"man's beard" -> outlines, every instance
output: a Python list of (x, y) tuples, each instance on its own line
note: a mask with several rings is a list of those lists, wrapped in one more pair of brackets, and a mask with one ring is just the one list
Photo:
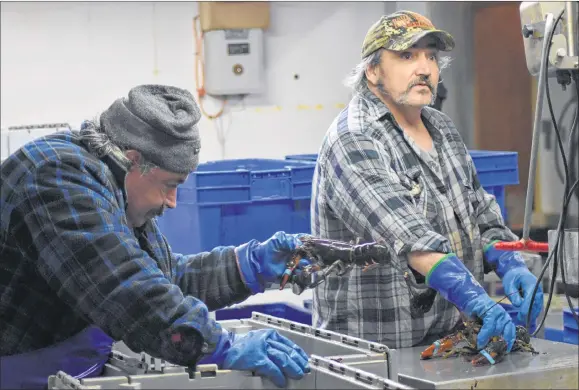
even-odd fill
[(146, 216), (146, 219), (149, 220), (153, 218), (163, 216), (161, 215), (165, 212), (166, 206), (164, 205), (156, 209), (149, 211)]
[[(435, 85), (426, 77), (423, 76), (418, 79), (409, 84), (409, 85), (405, 92), (398, 97), (393, 96), (385, 90), (382, 80), (376, 84), (376, 87), (380, 93), (385, 97), (387, 97), (392, 100), (397, 104), (406, 106), (409, 105), (408, 98), (412, 88), (420, 84), (424, 84), (430, 89), (431, 93), (431, 99), (428, 105), (432, 105), (435, 103), (437, 95), (437, 85)], [(421, 104), (421, 107), (426, 106)]]

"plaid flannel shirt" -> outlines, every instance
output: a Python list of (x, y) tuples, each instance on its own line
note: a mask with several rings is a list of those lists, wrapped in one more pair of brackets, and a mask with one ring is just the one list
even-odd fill
[(483, 246), (494, 240), (514, 241), (518, 239), (504, 224), (500, 209), (494, 197), (481, 188), (473, 162), (455, 126), (445, 114), (428, 107), (423, 109), (422, 118), (433, 139), (434, 149), (432, 154), (423, 151), (402, 131), (387, 107), (366, 87), (361, 93), (355, 94), (349, 104), (332, 123), (322, 143), (313, 180), (311, 212), (311, 229), (314, 236), (345, 241), (369, 242), (374, 241), (384, 244), (391, 252), (388, 261), (377, 268), (362, 273), (360, 266), (343, 276), (331, 276), (313, 292), (313, 326), (383, 343), (395, 348), (414, 346), (450, 330), (459, 321), (459, 313), (453, 305), (430, 289), (432, 306), (428, 311), (416, 313), (411, 310), (411, 300), (425, 291), (425, 278), (408, 267), (407, 253), (414, 251), (454, 252), (479, 281), (492, 269), (484, 259)]
[[(101, 160), (89, 153), (75, 132), (63, 132), (33, 141), (9, 157), (1, 166), (0, 285), (0, 356), (22, 353), (53, 345), (74, 335), (90, 324), (95, 324), (115, 340), (123, 340), (132, 350), (145, 352), (177, 364), (188, 365), (195, 361), (201, 351), (212, 352), (221, 334), (221, 326), (208, 317), (208, 312), (243, 300), (251, 295), (240, 276), (233, 247), (221, 247), (205, 253), (186, 255), (173, 253), (153, 219), (140, 229), (132, 229), (128, 226), (125, 212), (124, 171), (113, 161), (107, 158)], [(171, 340), (176, 331), (181, 334), (183, 342), (175, 343)]]

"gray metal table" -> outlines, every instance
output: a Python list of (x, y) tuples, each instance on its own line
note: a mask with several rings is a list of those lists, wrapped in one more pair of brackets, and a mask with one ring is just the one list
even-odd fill
[(461, 357), (444, 359), (438, 358), (427, 360), (420, 360), (420, 353), (425, 347), (398, 349), (398, 382), (415, 388), (424, 389), (494, 389), (541, 389), (554, 388), (579, 389), (579, 348), (575, 345), (560, 343), (539, 339), (533, 339), (532, 344), (539, 353), (537, 356), (530, 353), (518, 352), (507, 355), (504, 360), (493, 366), (474, 367)]

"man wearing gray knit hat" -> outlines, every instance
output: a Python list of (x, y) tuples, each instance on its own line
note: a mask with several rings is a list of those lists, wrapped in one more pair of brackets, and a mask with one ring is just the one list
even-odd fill
[(144, 85), (133, 88), (128, 95), (128, 99), (118, 99), (100, 117), (101, 124), (107, 134), (115, 144), (140, 151), (143, 156), (165, 170), (176, 173), (188, 174), (197, 167), (200, 148), (200, 138), (197, 124), (202, 116), (199, 108), (190, 92), (176, 87), (155, 85)]
[(234, 335), (208, 316), (208, 312), (242, 301), (281, 279), (292, 252), (301, 242), (296, 235), (278, 232), (265, 242), (254, 240), (237, 247), (218, 247), (209, 252), (197, 254), (174, 254), (153, 218), (167, 208), (177, 207), (177, 188), (198, 165), (200, 148), (199, 129), (200, 111), (191, 93), (179, 88), (160, 85), (141, 85), (130, 90), (127, 98), (117, 99), (97, 120), (84, 122), (80, 131), (59, 132), (30, 142), (9, 156), (1, 165), (0, 284), (0, 366), (2, 370), (0, 388), (45, 388), (48, 377), (62, 371), (78, 379), (100, 375), (115, 341), (123, 341), (132, 351), (143, 352), (181, 366), (214, 363), (223, 369), (250, 370), (266, 377), (282, 388), (288, 378), (299, 379), (309, 371), (308, 358), (302, 349), (273, 330), (256, 330), (243, 335)]

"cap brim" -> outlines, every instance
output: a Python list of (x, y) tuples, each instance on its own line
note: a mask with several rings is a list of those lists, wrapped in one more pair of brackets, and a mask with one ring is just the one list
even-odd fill
[(410, 48), (422, 39), (428, 36), (432, 36), (436, 38), (437, 42), (437, 48), (442, 51), (451, 51), (455, 47), (455, 43), (454, 39), (448, 32), (441, 30), (430, 30), (426, 31), (421, 31), (412, 36), (404, 42), (404, 44), (398, 46), (397, 50), (406, 50)]

